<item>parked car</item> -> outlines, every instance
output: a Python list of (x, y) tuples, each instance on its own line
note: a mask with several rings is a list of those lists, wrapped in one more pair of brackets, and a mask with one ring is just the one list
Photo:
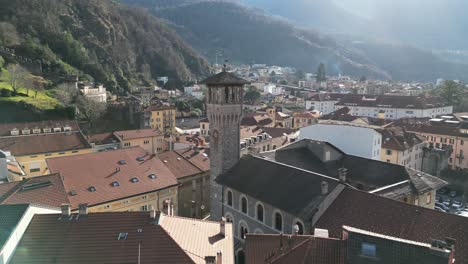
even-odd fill
[(435, 205), (435, 206), (440, 208), (444, 210), (445, 211), (449, 211), (449, 209), (448, 205), (444, 205), (446, 204), (436, 202)]
[(462, 206), (463, 203), (461, 201), (457, 200), (452, 200), (452, 204), (456, 204)]
[(451, 201), (448, 199), (445, 200), (441, 203), (446, 206), (450, 206), (451, 205)]
[(449, 192), (449, 196), (453, 198), (457, 196), (458, 192), (457, 194), (457, 191), (454, 190)]
[(462, 206), (461, 205), (453, 204), (452, 203), (451, 208), (458, 210), (460, 210)]
[(437, 211), (443, 212), (447, 212), (441, 208), (436, 206), (434, 209)]
[(436, 202), (442, 202), (443, 201), (443, 197), (438, 195), (436, 195)]

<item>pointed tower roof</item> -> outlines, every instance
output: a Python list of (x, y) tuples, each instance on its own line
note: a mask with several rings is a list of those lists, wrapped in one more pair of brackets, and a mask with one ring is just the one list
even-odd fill
[(204, 80), (200, 82), (200, 84), (211, 85), (215, 86), (216, 85), (221, 85), (219, 86), (226, 85), (240, 85), (251, 84), (248, 81), (236, 76), (235, 74), (225, 71), (223, 71), (215, 75), (211, 76)]

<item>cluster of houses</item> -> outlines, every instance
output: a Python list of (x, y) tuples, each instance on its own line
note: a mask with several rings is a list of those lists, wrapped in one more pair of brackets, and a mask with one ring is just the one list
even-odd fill
[[(244, 86), (249, 83), (226, 70), (199, 83), (206, 87), (207, 118), (200, 121), (199, 134), (182, 134), (175, 124), (175, 108), (164, 104), (154, 104), (146, 110), (144, 129), (111, 132), (86, 136), (75, 121), (63, 120), (0, 125), (0, 263), (204, 263), (208, 264), (245, 263), (445, 263), (468, 263), (468, 218), (435, 210), (436, 191), (448, 185), (437, 176), (443, 168), (466, 166), (463, 157), (464, 136), (468, 137), (467, 114), (453, 114), (450, 107), (427, 98), (411, 98), (396, 105), (384, 98), (369, 100), (365, 97), (338, 100), (326, 115), (320, 108), (320, 101), (311, 109), (289, 113), (278, 107), (262, 107), (245, 113), (242, 97)], [(400, 108), (415, 113), (411, 118), (389, 117), (400, 113)], [(382, 108), (396, 111), (381, 113)], [(350, 102), (363, 105), (350, 107)], [(325, 98), (337, 99), (332, 95)]]

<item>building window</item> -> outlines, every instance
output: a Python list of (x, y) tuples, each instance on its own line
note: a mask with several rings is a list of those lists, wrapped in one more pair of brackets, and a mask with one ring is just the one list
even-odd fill
[(151, 142), (147, 140), (148, 141), (144, 141), (144, 144), (149, 144)]
[(432, 199), (431, 200), (432, 196), (431, 198), (431, 193), (428, 193), (426, 197), (426, 204), (430, 204)]
[(363, 242), (361, 245), (361, 255), (367, 257), (375, 258), (376, 256), (376, 245), (374, 244), (367, 243)]
[(128, 147), (131, 146), (131, 143), (124, 143), (124, 147)]
[(239, 234), (239, 235), (241, 239), (245, 239), (247, 234), (248, 234), (248, 228), (246, 224), (244, 223), (240, 223)]
[(263, 222), (264, 220), (264, 208), (261, 204), (257, 204), (256, 211), (256, 217), (258, 221)]
[(232, 220), (234, 219), (232, 215), (228, 213), (225, 215), (226, 222), (231, 223), (235, 222)]
[(142, 206), (141, 206), (140, 210), (144, 212), (148, 211), (149, 206), (148, 205), (144, 205)]
[(34, 168), (30, 169), (30, 172), (39, 172), (40, 170), (40, 168)]
[(231, 191), (227, 191), (227, 203), (229, 206), (233, 206), (233, 195)]
[(248, 205), (246, 197), (242, 197), (241, 200), (241, 209), (242, 213), (248, 214), (247, 203)]
[(460, 143), (460, 145), (464, 145), (464, 140), (461, 140)]
[(274, 215), (274, 228), (279, 231), (282, 231), (283, 224), (282, 219), (283, 221), (281, 213), (277, 212), (275, 212)]
[(295, 225), (294, 229), (295, 228), (294, 232), (295, 231), (296, 233), (296, 230), (298, 235), (303, 235), (304, 233), (304, 227), (302, 223), (300, 222), (296, 222)]
[(414, 205), (419, 205), (419, 198), (416, 198), (414, 202)]

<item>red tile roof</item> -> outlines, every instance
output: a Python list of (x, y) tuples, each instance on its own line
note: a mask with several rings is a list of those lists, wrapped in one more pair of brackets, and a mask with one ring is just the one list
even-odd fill
[(17, 156), (37, 154), (66, 151), (70, 151), (91, 148), (90, 144), (86, 140), (80, 132), (69, 132), (64, 133), (41, 134), (35, 135), (16, 136), (0, 138), (0, 149), (11, 152), (13, 155)]
[[(139, 252), (142, 263), (194, 263), (178, 244), (174, 241), (162, 227), (152, 224), (148, 213), (142, 212), (114, 212), (112, 213), (97, 213), (89, 214), (85, 217), (80, 217), (76, 220), (77, 215), (73, 215), (72, 221), (68, 219), (63, 220), (60, 215), (55, 214), (47, 215), (35, 215), (18, 246), (11, 260), (11, 264), (22, 263), (65, 263), (69, 264), (96, 263), (138, 263)], [(119, 233), (128, 233), (126, 239), (118, 240)]]
[[(77, 195), (68, 195), (73, 208), (77, 208), (79, 203), (88, 203), (90, 206), (163, 189), (179, 184), (175, 177), (159, 158), (149, 154), (140, 147), (132, 147), (118, 150), (56, 158), (46, 160), (50, 171), (54, 173), (59, 173), (65, 179), (63, 180), (66, 191), (70, 194), (73, 190)], [(96, 192), (91, 192), (87, 189), (92, 186), (96, 187)], [(157, 179), (151, 179), (147, 176), (153, 173), (156, 175)], [(139, 182), (133, 183), (130, 179), (137, 176)], [(118, 182), (121, 186), (113, 187), (111, 182)], [(139, 157), (145, 159), (142, 161), (137, 161)], [(120, 161), (125, 161), (125, 164), (119, 164)]]
[(181, 155), (174, 151), (171, 151), (158, 154), (159, 158), (163, 161), (164, 165), (178, 178), (183, 178), (188, 176), (192, 176), (203, 172), (190, 162)]
[(130, 139), (134, 139), (150, 137), (163, 136), (163, 133), (156, 129), (144, 129), (140, 130), (133, 130), (119, 131), (115, 131), (113, 134), (123, 140)]
[(405, 130), (399, 127), (393, 127), (389, 128), (381, 129), (376, 130), (382, 134), (382, 148), (397, 150), (402, 151), (409, 149), (423, 142), (425, 140), (414, 133), (405, 131)]
[(345, 263), (345, 241), (339, 239), (312, 237), (314, 236), (296, 236), (274, 235), (252, 234), (248, 234), (246, 241), (246, 255), (247, 263), (282, 263), (287, 264), (292, 263), (337, 264)]
[(60, 207), (61, 204), (65, 203), (69, 203), (68, 197), (61, 179), (60, 175), (56, 174), (49, 175), (30, 178), (22, 181), (0, 184), (0, 204), (19, 204), (26, 203), (37, 204), (56, 207)]
[(207, 154), (207, 153), (206, 149), (199, 149), (201, 150), (193, 149), (183, 149), (181, 150), (176, 150), (177, 153), (183, 156), (199, 169), (203, 171), (209, 171), (210, 169), (210, 160)]
[(319, 228), (328, 229), (331, 237), (341, 237), (342, 226), (350, 226), (368, 231), (418, 242), (431, 243), (432, 238), (442, 240), (447, 237), (452, 238), (456, 240), (455, 251), (455, 258), (459, 264), (468, 264), (468, 239), (468, 218), (412, 205), (371, 194), (356, 190), (346, 188), (331, 205), (320, 218), (314, 227)]

